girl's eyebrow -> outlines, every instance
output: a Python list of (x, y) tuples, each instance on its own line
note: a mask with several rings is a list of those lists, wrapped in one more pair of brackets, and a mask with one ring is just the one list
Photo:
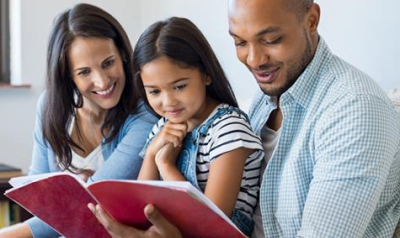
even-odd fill
[[(180, 78), (175, 80), (170, 83), (170, 85), (173, 85), (182, 81), (188, 80), (189, 78), (187, 77), (183, 77), (185, 78)], [(147, 85), (142, 85), (146, 88), (157, 88), (157, 86), (155, 85), (151, 85), (145, 84)]]
[(171, 85), (174, 84), (175, 84), (182, 81), (189, 79), (188, 77), (183, 77), (185, 78), (181, 78), (177, 79), (170, 83)]

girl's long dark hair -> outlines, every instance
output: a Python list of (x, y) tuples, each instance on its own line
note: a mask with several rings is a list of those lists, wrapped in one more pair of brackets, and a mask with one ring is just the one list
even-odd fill
[(133, 67), (135, 74), (134, 78), (136, 87), (135, 87), (139, 94), (144, 98), (148, 108), (151, 108), (146, 98), (145, 92), (141, 78), (140, 72), (143, 66), (159, 57), (164, 56), (184, 67), (193, 67), (198, 69), (204, 74), (212, 79), (212, 83), (206, 88), (207, 95), (221, 103), (226, 103), (232, 106), (238, 106), (237, 102), (230, 84), (218, 60), (206, 38), (196, 26), (189, 20), (184, 18), (173, 17), (163, 21), (157, 22), (148, 27), (141, 35), (134, 50), (133, 61)]
[[(63, 169), (68, 169), (71, 165), (72, 156), (71, 149), (73, 147), (83, 150), (77, 143), (72, 140), (68, 132), (72, 117), (76, 116), (76, 108), (83, 107), (83, 99), (73, 81), (67, 57), (69, 48), (76, 37), (93, 37), (108, 38), (113, 40), (123, 60), (123, 66), (126, 79), (126, 83), (119, 102), (115, 107), (109, 110), (101, 127), (101, 131), (107, 142), (110, 142), (117, 134), (127, 117), (131, 114), (136, 112), (138, 99), (134, 91), (132, 64), (132, 47), (125, 31), (115, 18), (103, 10), (95, 6), (87, 4), (79, 4), (57, 16), (55, 21), (48, 46), (47, 61), (47, 88), (46, 99), (43, 117), (43, 135), (57, 156), (59, 166)], [(106, 128), (109, 132), (105, 135)]]

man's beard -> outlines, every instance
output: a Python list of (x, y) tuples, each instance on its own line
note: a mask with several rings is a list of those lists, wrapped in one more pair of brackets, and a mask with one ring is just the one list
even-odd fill
[(279, 96), (283, 94), (285, 92), (296, 82), (298, 78), (304, 71), (312, 59), (313, 55), (312, 56), (311, 42), (307, 35), (305, 29), (304, 32), (306, 39), (306, 47), (303, 53), (301, 58), (290, 61), (287, 64), (288, 71), (287, 72), (287, 79), (285, 83), (282, 87), (274, 88), (264, 88), (260, 87), (262, 91), (266, 94), (270, 96)]

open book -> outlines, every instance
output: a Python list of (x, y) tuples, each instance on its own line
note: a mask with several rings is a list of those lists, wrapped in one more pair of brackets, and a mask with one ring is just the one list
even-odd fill
[(99, 204), (115, 219), (123, 223), (141, 229), (147, 229), (150, 225), (145, 216), (143, 210), (147, 204), (154, 204), (168, 220), (178, 227), (184, 237), (197, 238), (218, 238), (222, 237), (241, 238), (245, 237), (222, 211), (217, 208), (208, 198), (188, 182), (143, 181), (121, 180), (104, 180), (87, 185), (74, 175), (60, 172), (36, 176), (19, 177), (11, 179), (10, 183), (14, 188), (6, 191), (5, 195), (48, 224), (65, 237), (72, 238), (111, 237), (87, 207), (88, 203)]

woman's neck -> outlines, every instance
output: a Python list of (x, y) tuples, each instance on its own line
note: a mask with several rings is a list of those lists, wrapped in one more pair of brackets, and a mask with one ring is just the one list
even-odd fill
[(102, 125), (107, 114), (108, 110), (100, 107), (96, 104), (92, 103), (91, 101), (87, 100), (84, 99), (84, 102), (82, 108), (79, 108), (77, 113), (79, 113), (79, 116), (82, 118), (86, 118), (91, 121), (90, 122), (95, 124), (98, 125)]
[(108, 132), (106, 127), (105, 132), (101, 129), (106, 115), (108, 111), (101, 108), (92, 106), (88, 103), (85, 102), (82, 108), (78, 108), (76, 111), (75, 125), (73, 126), (72, 135), (71, 133), (72, 138), (84, 151), (73, 149), (76, 153), (85, 158), (96, 148), (100, 145), (103, 138), (103, 134)]

